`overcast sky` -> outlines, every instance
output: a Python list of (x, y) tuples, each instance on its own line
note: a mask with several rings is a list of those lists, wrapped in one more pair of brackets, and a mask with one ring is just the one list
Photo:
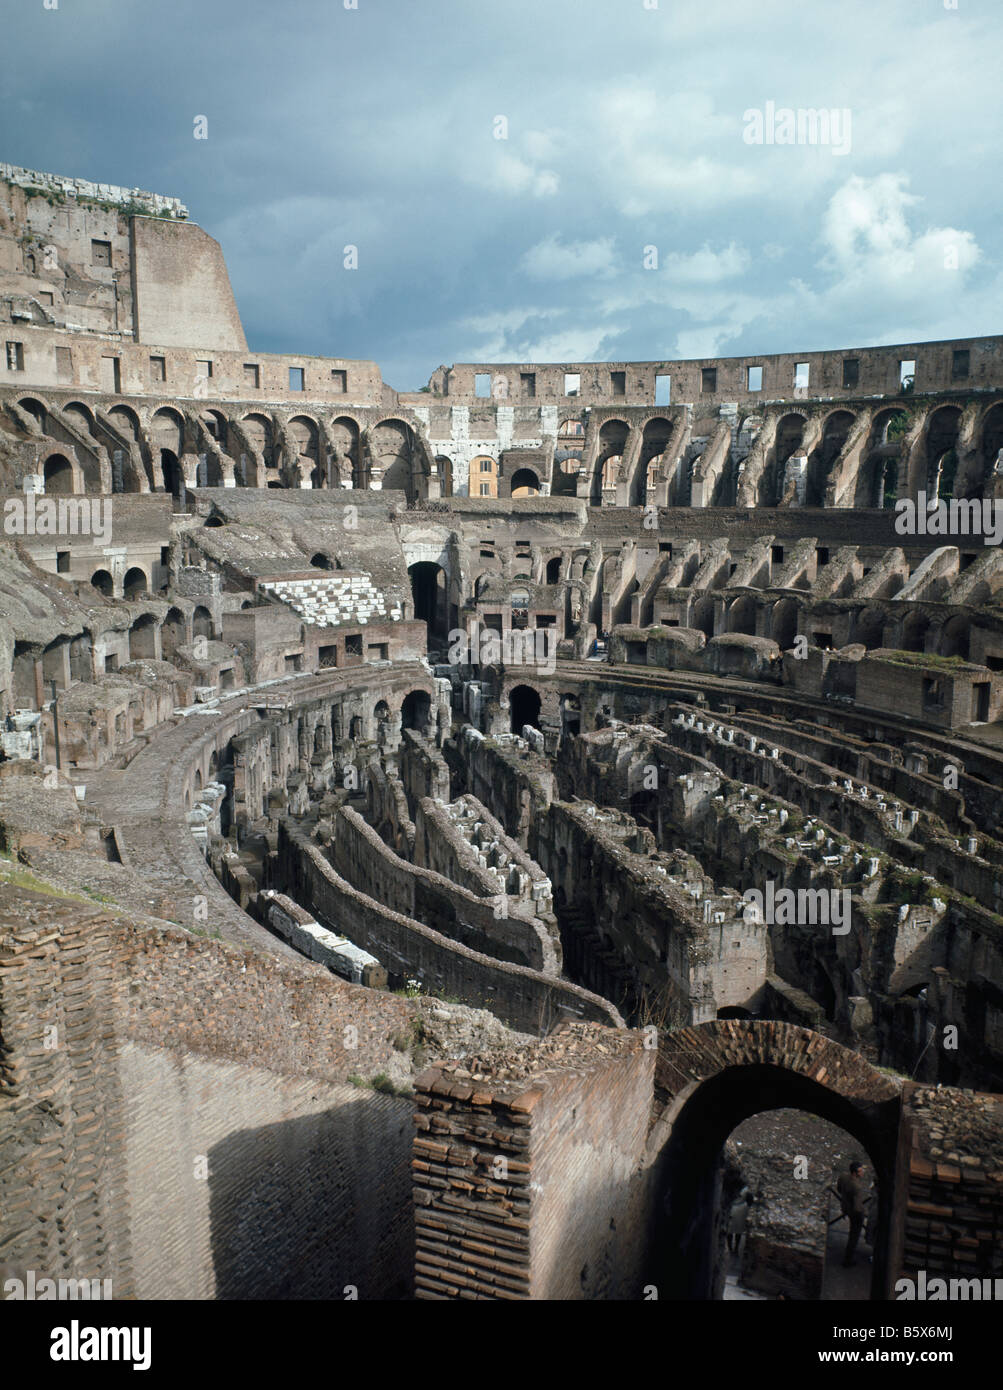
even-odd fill
[[(808, 350), (996, 333), (1003, 329), (1000, 211), (1002, 3), (993, 0), (883, 0), (359, 0), (352, 10), (341, 0), (57, 0), (2, 1), (0, 161), (180, 196), (197, 222), (222, 243), (249, 343), (256, 350), (376, 359), (391, 386), (416, 390), (439, 364), (460, 361), (644, 360)], [(849, 146), (749, 142), (767, 105), (849, 111)], [(345, 245), (358, 246), (358, 270), (343, 268)], [(195, 117), (208, 118), (208, 140), (193, 138)]]

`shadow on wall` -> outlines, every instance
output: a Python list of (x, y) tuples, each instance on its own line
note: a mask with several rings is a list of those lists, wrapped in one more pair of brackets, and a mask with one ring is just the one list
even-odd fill
[(410, 1299), (413, 1289), (414, 1225), (411, 1186), (411, 1149), (414, 1101), (360, 1088), (357, 1100), (316, 1114), (234, 1133), (209, 1150), (211, 1249), (218, 1300), (283, 1300)]

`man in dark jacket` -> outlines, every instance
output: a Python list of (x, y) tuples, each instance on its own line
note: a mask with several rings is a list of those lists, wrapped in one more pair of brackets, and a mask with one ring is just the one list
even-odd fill
[(837, 1182), (837, 1192), (843, 1214), (849, 1218), (850, 1226), (846, 1249), (843, 1262), (844, 1267), (852, 1266), (854, 1257), (866, 1214), (866, 1196), (864, 1182), (864, 1166), (858, 1159), (850, 1163), (848, 1171), (841, 1173)]

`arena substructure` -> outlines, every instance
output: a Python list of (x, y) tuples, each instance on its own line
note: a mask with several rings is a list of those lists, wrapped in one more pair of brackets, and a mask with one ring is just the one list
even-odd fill
[[(699, 362), (443, 366), (420, 393), (392, 392), (373, 363), (253, 354), (245, 342), (219, 248), (173, 200), (0, 166), (0, 314), (9, 337), (0, 373), (0, 693), (0, 1266), (113, 1279), (117, 1298), (572, 1299), (903, 1298), (930, 1280), (1003, 1289), (1003, 565), (1003, 339)], [(843, 1272), (828, 1185), (854, 1154), (874, 1173), (866, 1263)], [(741, 1256), (731, 1248), (731, 1211), (744, 1191), (755, 1194)], [(791, 1182), (791, 1161), (808, 1155), (811, 1181)]]

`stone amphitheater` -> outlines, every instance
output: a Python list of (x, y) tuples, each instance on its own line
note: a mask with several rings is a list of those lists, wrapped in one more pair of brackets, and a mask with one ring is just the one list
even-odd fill
[[(770, 1131), (781, 1168), (818, 1142), (810, 1204), (792, 1219), (790, 1191), (760, 1194), (739, 1279), (762, 1297), (894, 1299), (904, 1280), (1001, 1278), (1003, 1263), (1003, 337), (701, 361), (443, 365), (420, 392), (393, 391), (374, 362), (256, 353), (246, 343), (221, 248), (173, 198), (0, 164), (0, 481), (5, 525), (0, 550), (0, 1265), (6, 1275), (111, 1279), (117, 1298), (718, 1300), (736, 1286), (726, 1222), (734, 1190), (772, 1171), (743, 1127), (758, 1115), (801, 1111), (817, 1128)], [(827, 1162), (864, 1154), (874, 1181), (867, 1267), (841, 1286), (827, 1226)]]

